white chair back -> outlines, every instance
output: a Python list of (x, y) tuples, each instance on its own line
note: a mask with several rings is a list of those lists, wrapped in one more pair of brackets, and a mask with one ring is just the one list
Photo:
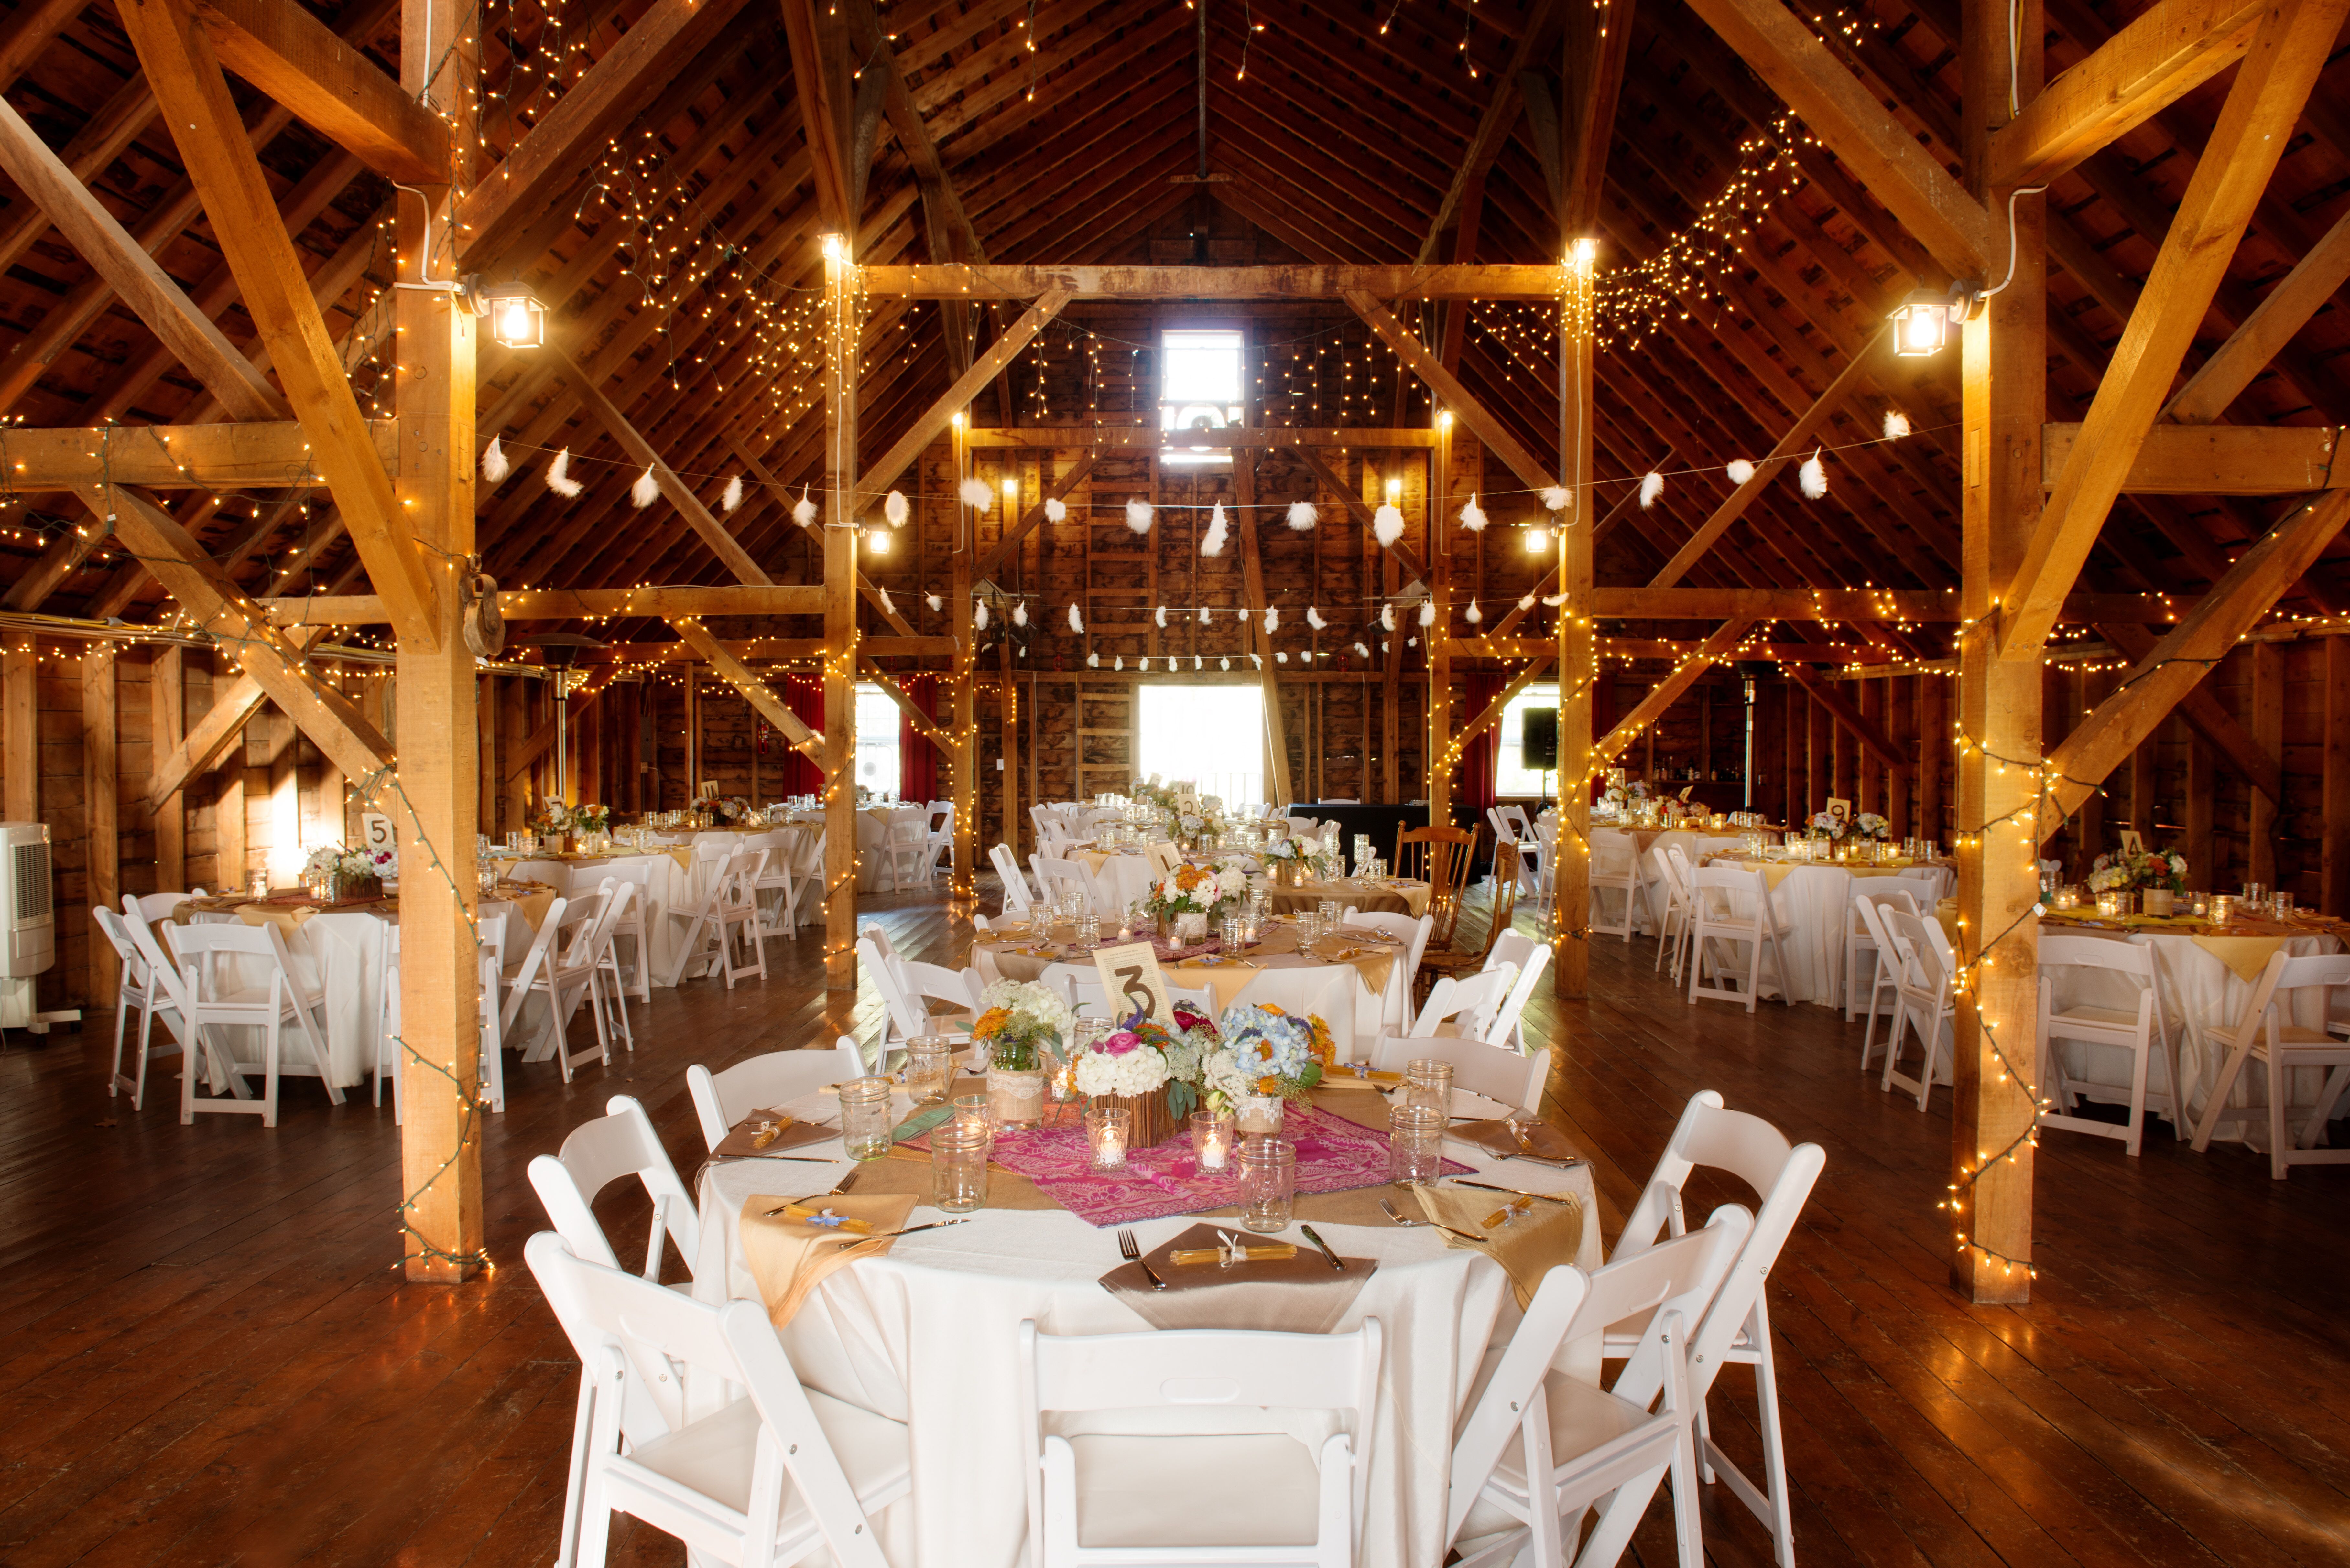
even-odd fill
[(1492, 1024), (1519, 976), (1514, 967), (1505, 964), (1465, 976), (1444, 976), (1437, 981), (1409, 1031), (1414, 1037), (1432, 1037), (1440, 1034), (1439, 1024), (1459, 1017), (1458, 1033), (1480, 1039)]
[(1530, 1054), (1522, 1031), (1522, 1018), (1552, 955), (1548, 945), (1534, 943), (1518, 968), (1517, 979), (1509, 991), (1500, 1009), (1479, 1033), (1489, 1044), (1506, 1046), (1523, 1054)]
[(706, 1147), (714, 1151), (734, 1125), (756, 1110), (775, 1109), (841, 1080), (866, 1075), (867, 1067), (853, 1038), (841, 1035), (830, 1050), (786, 1050), (764, 1054), (714, 1072), (699, 1063), (689, 1066), (686, 1076), (689, 1093)]
[(1336, 1049), (1346, 1060), (1357, 1054), (1357, 999), (1361, 981), (1354, 967), (1342, 963), (1318, 968), (1271, 969), (1258, 971), (1233, 997), (1232, 1005), (1273, 1003), (1291, 1013), (1321, 1017), (1326, 1025)]
[(1009, 846), (999, 842), (990, 852), (990, 859), (997, 870), (1003, 890), (1003, 916), (1025, 915), (1036, 900), (1025, 876), (1020, 869), (1017, 859)]
[(1451, 1063), (1454, 1068), (1453, 1086), (1499, 1102), (1515, 1110), (1538, 1114), (1551, 1066), (1547, 1055), (1527, 1056), (1509, 1047), (1470, 1037), (1426, 1035), (1380, 1040), (1372, 1064), (1376, 1071), (1402, 1072), (1413, 1060), (1432, 1059)]
[(690, 1274), (700, 1246), (699, 1215), (639, 1102), (631, 1096), (612, 1096), (606, 1115), (573, 1129), (554, 1156), (538, 1156), (530, 1162), (528, 1175), (557, 1231), (579, 1257), (616, 1269), (621, 1266), (591, 1206), (607, 1187), (633, 1175), (640, 1180), (654, 1207), (641, 1275), (658, 1284), (665, 1238), (674, 1241)]

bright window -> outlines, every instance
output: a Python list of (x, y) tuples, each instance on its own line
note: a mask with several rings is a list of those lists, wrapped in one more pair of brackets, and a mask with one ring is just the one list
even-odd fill
[(1524, 714), (1530, 710), (1549, 710), (1555, 716), (1560, 701), (1556, 683), (1531, 684), (1507, 704), (1500, 720), (1495, 793), (1502, 797), (1543, 795), (1557, 786), (1557, 774), (1555, 767), (1545, 775), (1543, 770), (1525, 767), (1523, 754)]
[[(1243, 417), (1244, 335), (1230, 329), (1174, 329), (1161, 332), (1160, 401), (1163, 430), (1219, 429), (1239, 424)], [(1229, 449), (1171, 447), (1162, 453), (1162, 461), (1195, 466), (1230, 462)]]
[(856, 688), (857, 754), (855, 782), (878, 794), (895, 796), (899, 787), (899, 708), (877, 684), (860, 683)]
[(1264, 801), (1263, 693), (1261, 685), (1148, 683), (1140, 686), (1139, 776), (1158, 773), (1164, 780), (1193, 783), (1201, 794), (1218, 796), (1229, 806)]

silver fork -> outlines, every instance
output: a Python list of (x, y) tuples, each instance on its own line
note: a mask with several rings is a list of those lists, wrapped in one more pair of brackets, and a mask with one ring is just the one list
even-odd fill
[(855, 1168), (847, 1172), (837, 1186), (827, 1193), (821, 1195), (816, 1199), (795, 1199), (775, 1209), (765, 1211), (763, 1217), (773, 1218), (782, 1214), (794, 1203), (813, 1201), (847, 1192), (862, 1174), (862, 1168)]
[(1121, 1229), (1117, 1238), (1121, 1255), (1128, 1261), (1138, 1264), (1150, 1282), (1154, 1290), (1166, 1290), (1166, 1282), (1143, 1258), (1133, 1232), (1128, 1229)]
[(1379, 1206), (1392, 1220), (1400, 1226), (1418, 1228), (1434, 1228), (1461, 1240), (1482, 1245), (1488, 1239), (1430, 1220), (1410, 1219), (1402, 1214), (1389, 1199), (1382, 1198)]

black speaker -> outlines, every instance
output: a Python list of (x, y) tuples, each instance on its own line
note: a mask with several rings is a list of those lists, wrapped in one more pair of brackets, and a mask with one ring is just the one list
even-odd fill
[(1557, 768), (1558, 742), (1557, 710), (1554, 708), (1529, 709), (1522, 713), (1522, 769), (1541, 772), (1554, 771)]

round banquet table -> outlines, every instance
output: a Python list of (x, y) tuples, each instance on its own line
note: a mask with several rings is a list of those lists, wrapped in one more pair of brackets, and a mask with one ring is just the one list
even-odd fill
[[(1023, 1319), (1060, 1335), (1147, 1332), (1149, 1325), (1097, 1282), (1121, 1262), (1115, 1233), (1056, 1209), (983, 1209), (972, 1223), (899, 1240), (888, 1254), (861, 1258), (825, 1278), (778, 1334), (803, 1385), (908, 1424), (912, 1477), (909, 1518), (884, 1531), (884, 1547), (897, 1568), (1011, 1568), (1024, 1562), (1027, 1524), (1014, 1344)], [(1416, 1568), (1442, 1560), (1449, 1444), (1489, 1345), (1504, 1343), (1520, 1317), (1506, 1274), (1482, 1253), (1448, 1248), (1434, 1230), (1349, 1224), (1315, 1217), (1322, 1205), (1364, 1198), (1364, 1193), (1301, 1196), (1295, 1211), (1344, 1256), (1377, 1259), (1379, 1265), (1334, 1330), (1348, 1333), (1376, 1316), (1385, 1335), (1378, 1404), (1364, 1464), (1368, 1502), (1356, 1561), (1367, 1568)], [(795, 1155), (835, 1157), (838, 1164), (783, 1164), (753, 1158), (705, 1166), (697, 1183), (702, 1222), (693, 1292), (699, 1300), (759, 1299), (740, 1243), (744, 1205), (825, 1192), (849, 1168), (837, 1138), (793, 1149)], [(1471, 1146), (1447, 1140), (1445, 1153), (1505, 1186), (1579, 1196), (1586, 1215), (1575, 1264), (1589, 1270), (1601, 1262), (1599, 1215), (1588, 1169), (1498, 1160)], [(1146, 1252), (1196, 1222), (1197, 1217), (1172, 1217), (1129, 1226)], [(1586, 1342), (1562, 1352), (1562, 1369), (1597, 1383), (1597, 1345)], [(837, 1112), (837, 1100), (819, 1094), (778, 1108), (816, 1120)], [(908, 1225), (948, 1218), (922, 1202)]]
[(1071, 850), (1069, 857), (1093, 876), (1110, 911), (1126, 911), (1148, 898), (1153, 879), (1153, 867), (1146, 853), (1138, 847), (1106, 852), (1088, 849)]
[[(1955, 872), (1948, 863), (1915, 865), (1853, 865), (1822, 862), (1768, 861), (1758, 863), (1771, 887), (1774, 902), (1794, 929), (1783, 940), (1791, 974), (1783, 981), (1788, 1001), (1841, 1007), (1844, 994), (1845, 932), (1855, 879), (1899, 877), (1935, 879), (1930, 896), (1919, 898), (1920, 909), (1931, 909), (1955, 886)], [(1713, 854), (1701, 862), (1755, 870), (1759, 865), (1740, 856)], [(1742, 895), (1735, 900), (1742, 907), (1751, 900)]]
[(1310, 881), (1296, 887), (1277, 886), (1268, 881), (1265, 889), (1270, 906), (1276, 912), (1315, 911), (1323, 899), (1333, 899), (1359, 912), (1401, 913), (1416, 919), (1427, 912), (1431, 889), (1426, 881), (1405, 878), (1371, 879), (1350, 877), (1326, 881)]

